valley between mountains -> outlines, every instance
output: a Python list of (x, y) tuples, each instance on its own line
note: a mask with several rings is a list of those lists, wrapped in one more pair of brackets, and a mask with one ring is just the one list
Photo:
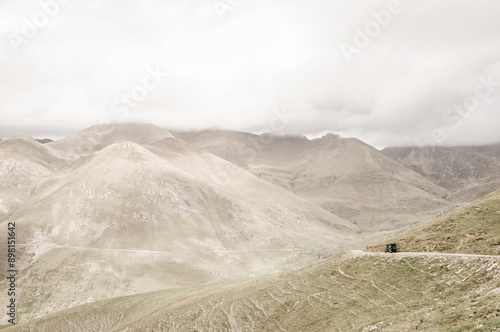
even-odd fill
[[(221, 131), (175, 132), (149, 124), (121, 124), (97, 125), (58, 141), (42, 143), (22, 133), (0, 141), (0, 235), (6, 240), (8, 222), (17, 225), (17, 326), (8, 326), (6, 316), (0, 323), (6, 331), (280, 331), (302, 331), (441, 330), (484, 330), (500, 328), (500, 260), (495, 256), (500, 254), (500, 145), (478, 147), (396, 148), (378, 150), (354, 138), (343, 138), (330, 134), (314, 140), (303, 137)], [(9, 302), (6, 249), (0, 252), (0, 304)], [(422, 254), (372, 254), (358, 250), (381, 252), (386, 241), (397, 242), (403, 251)], [(440, 255), (435, 252), (478, 255)]]

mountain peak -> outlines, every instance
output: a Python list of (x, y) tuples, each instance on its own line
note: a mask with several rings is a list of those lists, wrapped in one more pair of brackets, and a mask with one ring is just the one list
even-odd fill
[(3, 140), (2, 141), (2, 142), (17, 141), (22, 141), (30, 143), (37, 145), (41, 144), (38, 142), (30, 136), (25, 134), (19, 133), (20, 134), (16, 134)]
[(84, 155), (96, 152), (111, 144), (129, 141), (139, 144), (143, 144), (168, 138), (175, 139), (171, 132), (163, 128), (151, 124), (143, 123), (115, 123), (111, 124), (101, 124), (92, 126), (76, 134), (60, 140), (46, 144), (64, 153), (75, 155)]

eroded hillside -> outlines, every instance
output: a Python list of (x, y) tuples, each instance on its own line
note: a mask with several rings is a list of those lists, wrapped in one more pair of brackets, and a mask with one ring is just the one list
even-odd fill
[(433, 218), (451, 204), (445, 199), (449, 194), (447, 190), (434, 184), (419, 174), (409, 169), (372, 147), (354, 138), (341, 138), (331, 134), (318, 139), (310, 140), (304, 137), (288, 136), (256, 135), (236, 132), (216, 131), (185, 132), (175, 133), (179, 138), (229, 161), (243, 168), (258, 177), (270, 182), (310, 201), (335, 214), (355, 222), (360, 233), (374, 234), (378, 233), (387, 234), (403, 227), (410, 227)]
[(493, 145), (475, 146), (451, 147), (390, 147), (383, 150), (382, 152), (400, 162), (407, 167), (419, 173), (434, 183), (450, 191), (450, 199), (457, 202), (468, 202), (477, 199), (494, 191), (500, 187), (500, 144), (491, 144)]
[[(5, 234), (8, 222), (16, 222), (18, 252), (18, 322), (84, 303), (147, 291), (259, 276), (311, 264), (324, 252), (335, 252), (347, 245), (361, 246), (361, 239), (356, 236), (351, 223), (283, 189), (264, 181), (216, 156), (177, 140), (165, 130), (157, 128), (147, 137), (150, 125), (129, 131), (131, 124), (120, 126), (93, 127), (66, 140), (43, 145), (33, 140), (13, 138), (0, 143), (0, 148), (7, 148), (0, 165), (2, 183), (0, 220), (1, 234)], [(7, 301), (5, 270), (6, 259), (1, 256), (0, 301)], [(17, 155), (31, 149), (30, 158)], [(223, 174), (227, 182), (222, 182), (213, 174)], [(85, 150), (73, 144), (85, 141)], [(131, 140), (115, 143), (126, 138), (128, 132)]]
[[(352, 330), (356, 331), (417, 329), (441, 331), (442, 327), (463, 330), (499, 328), (500, 261), (495, 257), (435, 255), (437, 251), (499, 255), (500, 191), (401, 236), (385, 241), (398, 242), (400, 250), (435, 251), (431, 253), (385, 255), (355, 252), (323, 259), (342, 250), (356, 249), (401, 229), (408, 229), (451, 205), (445, 198), (448, 192), (373, 148), (357, 140), (328, 135), (319, 140), (225, 132), (203, 132), (178, 139), (167, 130), (150, 125), (126, 124), (95, 126), (60, 141), (44, 144), (22, 135), (0, 141), (0, 232), (5, 232), (7, 222), (15, 222), (18, 235), (18, 320), (25, 323), (7, 330), (29, 328), (35, 331), (71, 330), (75, 331), (242, 330), (278, 330), (295, 331)], [(0, 302), (6, 302), (5, 249), (0, 256)], [(383, 251), (383, 243), (371, 249)]]
[(492, 331), (500, 328), (500, 259), (475, 257), (407, 257), (387, 254), (380, 256), (339, 256), (297, 271), (263, 277), (256, 280), (228, 285), (215, 285), (150, 293), (87, 304), (5, 330), (14, 331), (29, 327), (31, 331), (50, 331), (61, 330), (84, 331), (191, 331), (195, 330), (210, 331), (370, 331), (374, 330), (393, 331), (417, 330), (428, 331)]

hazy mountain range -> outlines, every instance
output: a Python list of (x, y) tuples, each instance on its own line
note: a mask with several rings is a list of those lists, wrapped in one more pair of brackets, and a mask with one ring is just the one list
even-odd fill
[[(253, 278), (303, 267), (343, 250), (357, 249), (420, 224), (500, 187), (499, 156), (500, 146), (422, 149), (414, 148), (390, 148), (380, 151), (354, 138), (343, 138), (330, 134), (312, 141), (304, 137), (263, 135), (224, 131), (173, 132), (149, 124), (114, 124), (94, 126), (62, 140), (41, 142), (22, 134), (0, 141), (0, 233), (6, 232), (8, 221), (17, 224), (18, 259), (19, 319), (26, 321), (81, 304), (149, 291), (223, 283), (240, 283)], [(6, 259), (1, 256), (0, 304), (7, 302)], [(223, 306), (221, 310), (234, 310)]]

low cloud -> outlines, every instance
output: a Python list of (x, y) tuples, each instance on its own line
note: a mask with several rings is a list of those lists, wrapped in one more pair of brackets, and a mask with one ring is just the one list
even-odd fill
[[(67, 0), (34, 35), (16, 49), (9, 38), (13, 33), (22, 36), (27, 22), (43, 9), (38, 1), (0, 2), (0, 71), (0, 137), (22, 132), (36, 136), (55, 136), (67, 135), (101, 121), (150, 121), (162, 126), (182, 129), (211, 127), (259, 132), (260, 128), (268, 128), (275, 110), (285, 108), (293, 110), (298, 114), (283, 130), (288, 133), (314, 135), (329, 131), (360, 138), (375, 146), (433, 144), (484, 144), (500, 141), (500, 43), (500, 4), (496, 1), (439, 1), (399, 2), (400, 11), (375, 30), (377, 15), (382, 15), (395, 1), (340, 1), (312, 0), (307, 2), (293, 1), (243, 1), (223, 13), (223, 20), (211, 1), (193, 0), (170, 3), (154, 0), (137, 2), (116, 0), (103, 3)], [(116, 101), (142, 83), (149, 69), (157, 66), (168, 72), (167, 76), (124, 116), (116, 110)], [(493, 81), (493, 91), (471, 111), (451, 114), (461, 116), (451, 121), (450, 110), (473, 96), (482, 78)], [(342, 43), (354, 44), (358, 32), (369, 33), (369, 43), (347, 60), (341, 48)]]

